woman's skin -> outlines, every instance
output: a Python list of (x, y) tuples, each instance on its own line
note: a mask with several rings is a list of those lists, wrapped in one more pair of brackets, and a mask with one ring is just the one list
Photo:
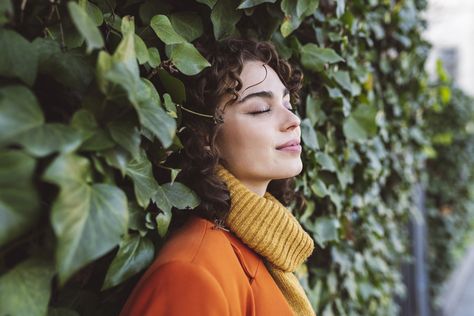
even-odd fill
[[(224, 122), (221, 126), (216, 137), (216, 146), (223, 161), (222, 164), (248, 188), (262, 197), (266, 191), (269, 182), (274, 179), (282, 179), (292, 177), (300, 173), (302, 169), (300, 138), (301, 134), (300, 125), (301, 121), (291, 110), (290, 97), (287, 90), (275, 71), (269, 66), (260, 61), (248, 61), (244, 63), (240, 77), (242, 85), (237, 102), (224, 107), (224, 104), (232, 97), (229, 95), (222, 99), (218, 106), (222, 113)], [(296, 141), (296, 145), (282, 149), (277, 149), (282, 145), (292, 140)]]

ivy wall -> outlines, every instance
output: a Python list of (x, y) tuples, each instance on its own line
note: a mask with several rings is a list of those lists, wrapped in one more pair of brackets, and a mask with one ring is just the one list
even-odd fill
[(168, 159), (182, 147), (176, 132), (180, 129), (181, 112), (178, 106), (185, 100), (185, 88), (179, 78), (196, 74), (209, 65), (192, 44), (204, 36), (216, 41), (233, 35), (273, 41), (281, 55), (303, 71), (305, 80), (298, 111), (302, 121), (304, 172), (297, 178), (297, 188), (305, 197), (291, 208), (316, 241), (317, 249), (306, 265), (298, 272), (318, 315), (396, 315), (398, 307), (394, 299), (404, 291), (399, 266), (407, 256), (406, 221), (413, 211), (412, 185), (420, 180), (427, 153), (433, 148), (426, 130), (426, 115), (434, 111), (439, 98), (438, 87), (430, 86), (423, 66), (430, 46), (419, 36), (424, 26), (420, 14), (427, 4), (419, 0), (319, 0), (200, 0), (192, 1), (140, 0), (18, 1), (6, 0), (0, 6), (0, 314), (17, 315), (116, 315), (140, 274), (150, 263), (163, 242), (174, 210), (182, 212), (199, 204), (198, 196), (175, 180), (181, 168)]

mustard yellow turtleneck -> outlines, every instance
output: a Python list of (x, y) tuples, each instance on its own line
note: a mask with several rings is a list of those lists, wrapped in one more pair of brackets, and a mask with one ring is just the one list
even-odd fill
[(301, 316), (314, 316), (315, 314), (307, 297), (297, 278), (293, 273), (299, 265), (303, 263), (311, 254), (314, 248), (314, 242), (287, 208), (268, 192), (262, 197), (250, 190), (244, 185), (222, 165), (217, 165), (217, 174), (226, 184), (230, 192), (231, 208), (226, 219), (226, 224), (234, 234), (238, 237), (249, 247), (266, 259), (266, 266), (296, 315)]

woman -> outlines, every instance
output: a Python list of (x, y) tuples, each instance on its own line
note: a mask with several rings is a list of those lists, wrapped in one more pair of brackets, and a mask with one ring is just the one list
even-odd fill
[(314, 245), (312, 240), (282, 203), (287, 203), (291, 193), (289, 186), (292, 177), (300, 173), (302, 169), (300, 138), (300, 119), (293, 112), (290, 100), (296, 101), (302, 77), (300, 72), (292, 70), (288, 63), (279, 58), (271, 43), (234, 39), (221, 42), (204, 54), (212, 66), (186, 84), (188, 92), (186, 107), (182, 106), (185, 129), (182, 136), (186, 162), (179, 179), (200, 195), (202, 202), (197, 209), (186, 213), (188, 218), (184, 225), (172, 233), (158, 256), (137, 285), (123, 309), (121, 315), (314, 315), (311, 305), (293, 272), (312, 253)]

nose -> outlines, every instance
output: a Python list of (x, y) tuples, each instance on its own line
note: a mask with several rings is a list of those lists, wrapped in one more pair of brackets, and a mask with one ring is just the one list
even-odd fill
[(282, 125), (282, 130), (285, 131), (292, 130), (299, 127), (301, 123), (301, 119), (294, 113), (285, 108), (284, 111), (286, 112), (284, 118), (284, 122)]

